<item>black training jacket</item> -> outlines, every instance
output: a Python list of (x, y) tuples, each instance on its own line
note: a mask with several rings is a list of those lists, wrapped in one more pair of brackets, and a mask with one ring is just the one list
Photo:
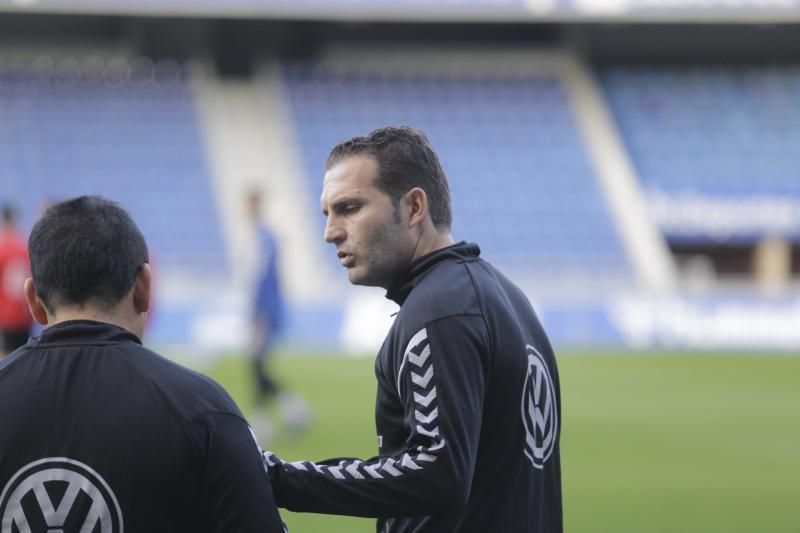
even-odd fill
[(243, 416), (227, 393), (211, 379), (179, 366), (144, 348), (135, 334), (110, 324), (73, 320), (52, 326), (0, 363), (0, 530), (39, 533), (44, 531), (117, 533), (284, 532), (274, 501), (260, 451)]
[(552, 348), (527, 298), (515, 285), (480, 257), (478, 245), (460, 243), (420, 258), (386, 295), (402, 306), (375, 362), (378, 385), (376, 412), (379, 456), (367, 460), (349, 459), (288, 463), (266, 453), (278, 504), (291, 510), (378, 517), (378, 532), (422, 532), (529, 533), (562, 531), (561, 485), (559, 439), (561, 420), (559, 379)]

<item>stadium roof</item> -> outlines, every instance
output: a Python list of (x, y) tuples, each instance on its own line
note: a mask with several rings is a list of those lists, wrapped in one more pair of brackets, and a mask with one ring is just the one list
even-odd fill
[(223, 2), (216, 0), (0, 0), (0, 12), (19, 13), (88, 14), (148, 16), (346, 20), (360, 21), (525, 22), (636, 21), (647, 22), (735, 22), (790, 23), (800, 22), (800, 0), (227, 0)]

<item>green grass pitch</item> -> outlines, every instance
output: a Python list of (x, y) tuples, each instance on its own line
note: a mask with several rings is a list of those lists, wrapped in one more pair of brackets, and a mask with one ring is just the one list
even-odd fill
[[(562, 353), (559, 357), (563, 408), (562, 455), (565, 531), (572, 533), (689, 533), (800, 532), (800, 357), (745, 354)], [(274, 360), (276, 373), (288, 385), (305, 395), (313, 407), (314, 425), (301, 439), (279, 438), (268, 446), (285, 460), (318, 460), (337, 456), (372, 457), (377, 451), (373, 414), (375, 389), (372, 359), (284, 354)], [(374, 531), (374, 520), (281, 512), (292, 533), (365, 533)], [(228, 356), (206, 371), (223, 384), (247, 414), (253, 398), (246, 360)]]

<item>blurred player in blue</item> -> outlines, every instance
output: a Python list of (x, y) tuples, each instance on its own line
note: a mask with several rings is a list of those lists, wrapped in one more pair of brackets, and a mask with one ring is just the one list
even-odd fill
[(278, 241), (273, 231), (262, 219), (262, 197), (260, 191), (251, 191), (247, 197), (248, 210), (255, 236), (255, 247), (256, 257), (254, 299), (252, 311), (253, 342), (252, 349), (252, 358), (256, 380), (257, 404), (262, 405), (277, 395), (279, 388), (277, 383), (268, 370), (267, 363), (274, 338), (282, 329), (284, 318), (284, 303), (279, 279), (278, 260)]
[[(305, 401), (296, 394), (289, 393), (277, 382), (270, 369), (270, 358), (274, 341), (282, 330), (285, 320), (285, 305), (282, 292), (279, 269), (279, 243), (274, 231), (263, 220), (263, 199), (260, 191), (252, 189), (247, 196), (247, 209), (254, 237), (255, 269), (252, 291), (254, 298), (251, 313), (252, 339), (251, 356), (256, 384), (256, 406), (263, 408), (277, 398), (285, 426), (291, 431), (299, 432), (305, 429), (309, 422), (309, 410)], [(261, 413), (254, 423), (261, 436), (266, 439), (270, 438), (271, 428), (265, 413)]]

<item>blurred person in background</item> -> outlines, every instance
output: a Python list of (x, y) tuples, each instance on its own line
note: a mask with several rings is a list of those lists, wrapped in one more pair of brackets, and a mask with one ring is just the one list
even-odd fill
[(33, 322), (25, 300), (23, 288), (25, 279), (30, 276), (30, 268), (25, 239), (16, 226), (17, 213), (15, 208), (10, 205), (4, 205), (0, 210), (0, 357), (13, 351), (27, 342), (30, 335)]
[(228, 394), (211, 379), (172, 363), (142, 346), (141, 340), (150, 308), (152, 277), (145, 240), (131, 217), (119, 205), (99, 197), (83, 196), (51, 206), (34, 226), (29, 241), (32, 277), (24, 281), (24, 294), (34, 319), (48, 328), (0, 363), (0, 495), (0, 516), (3, 531), (18, 531), (188, 532), (284, 532), (271, 490), (260, 449), (244, 417)]
[(351, 283), (386, 288), (386, 296), (402, 306), (376, 358), (377, 394), (376, 415), (379, 455), (367, 460), (338, 458), (316, 463), (308, 461), (284, 462), (270, 452), (265, 452), (278, 505), (291, 510), (378, 518), (377, 530), (383, 532), (501, 532), (506, 533), (559, 532), (563, 531), (560, 462), (560, 388), (554, 352), (525, 294), (480, 256), (479, 245), (452, 241), (449, 185), (438, 158), (424, 134), (409, 127), (381, 128), (364, 137), (356, 137), (333, 148), (327, 160), (320, 207), (327, 218), (324, 239), (333, 244)]
[(272, 372), (271, 363), (274, 342), (284, 326), (285, 308), (279, 269), (279, 243), (276, 234), (264, 219), (264, 201), (261, 191), (254, 189), (247, 194), (246, 201), (251, 233), (251, 250), (253, 257), (251, 291), (253, 298), (250, 317), (252, 337), (250, 354), (255, 379), (257, 411), (253, 420), (256, 431), (263, 440), (271, 440), (274, 430), (267, 409), (276, 399), (285, 428), (295, 436), (305, 430), (310, 422), (310, 409), (305, 401), (299, 394), (288, 391), (279, 383)]

